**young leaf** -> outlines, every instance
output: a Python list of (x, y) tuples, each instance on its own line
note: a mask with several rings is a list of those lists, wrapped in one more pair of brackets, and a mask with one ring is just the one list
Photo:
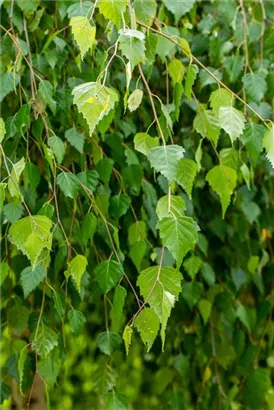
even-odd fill
[(21, 160), (16, 163), (12, 165), (12, 169), (8, 182), (8, 188), (10, 193), (12, 197), (20, 198), (21, 192), (20, 194), (19, 183), (20, 177), (25, 167), (25, 160), (22, 156)]
[(194, 182), (198, 169), (197, 165), (193, 160), (183, 158), (185, 159), (181, 159), (179, 165), (176, 177), (176, 182), (183, 187), (183, 188), (191, 200), (192, 194), (192, 189)]
[[(132, 69), (139, 63), (143, 62), (145, 59), (145, 49), (146, 51), (144, 39), (141, 39), (138, 37), (133, 36), (124, 34), (120, 34), (119, 39), (119, 48), (124, 56), (128, 59), (131, 65)], [(144, 33), (139, 32), (142, 34)]]
[(222, 128), (229, 134), (231, 141), (233, 145), (234, 141), (242, 135), (244, 129), (245, 123), (245, 119), (244, 115), (240, 111), (236, 109), (231, 106), (227, 107), (221, 107), (219, 111), (219, 119), (220, 127)]
[(77, 105), (79, 112), (82, 113), (88, 124), (90, 132), (90, 136), (92, 135), (95, 128), (103, 117), (107, 115), (114, 107), (119, 98), (116, 91), (106, 86), (102, 87), (100, 83), (93, 82), (89, 82), (78, 85), (72, 91), (74, 98), (73, 102)]
[(191, 95), (192, 89), (192, 88), (196, 79), (197, 75), (199, 71), (197, 66), (192, 64), (190, 64), (187, 71), (185, 83), (185, 94), (188, 100), (191, 100), (192, 98), (192, 93)]
[(180, 266), (184, 257), (188, 251), (194, 249), (195, 245), (198, 240), (198, 234), (199, 228), (197, 224), (193, 218), (184, 216), (180, 217), (173, 216), (169, 216), (163, 218), (158, 222), (156, 226), (160, 231), (160, 236), (164, 245), (166, 246), (176, 261), (178, 266)]
[(160, 324), (158, 316), (152, 308), (143, 308), (139, 314), (137, 316), (134, 322), (135, 327), (136, 326), (139, 333), (143, 342), (146, 346), (147, 350), (147, 352), (149, 352), (157, 336), (159, 330)]
[(214, 142), (215, 145), (217, 145), (218, 140), (220, 133), (220, 126), (218, 118), (214, 115), (213, 111), (209, 110), (205, 110), (204, 107), (200, 106), (198, 110), (198, 112), (194, 120), (193, 125), (196, 131), (204, 137), (205, 137)]
[(158, 201), (156, 209), (156, 213), (159, 219), (172, 216), (179, 217), (184, 216), (184, 212), (186, 209), (186, 205), (184, 200), (182, 197), (178, 196), (171, 195), (170, 197), (167, 195), (163, 197)]
[(86, 317), (85, 316), (81, 311), (75, 310), (69, 310), (68, 312), (68, 316), (70, 328), (72, 332), (72, 333), (79, 334), (80, 334), (83, 328), (86, 321)]
[(207, 323), (209, 318), (210, 318), (212, 306), (212, 303), (206, 299), (201, 299), (198, 304), (198, 307), (201, 315), (205, 324)]
[(120, 329), (122, 319), (124, 304), (127, 293), (126, 289), (123, 287), (119, 285), (117, 285), (115, 289), (112, 308), (111, 312), (112, 330), (117, 333)]
[(92, 48), (94, 44), (96, 32), (96, 26), (91, 26), (87, 17), (81, 16), (73, 16), (70, 21), (70, 25), (72, 29), (72, 33), (78, 46), (80, 50), (81, 58), (83, 61), (84, 56), (88, 50)]
[(159, 144), (159, 138), (153, 138), (147, 134), (145, 133), (137, 133), (134, 138), (134, 149), (142, 153), (147, 156), (150, 150), (151, 149), (158, 146)]
[(231, 106), (232, 100), (232, 93), (227, 90), (223, 88), (219, 88), (211, 93), (210, 98), (210, 104), (214, 113), (214, 114), (218, 116), (220, 108), (222, 107), (226, 107)]
[(100, 12), (105, 18), (110, 20), (119, 28), (122, 16), (126, 9), (126, 0), (120, 0), (116, 1), (110, 0), (99, 0), (98, 3), (98, 7)]
[[(164, 349), (165, 339), (165, 330), (170, 313), (181, 290), (181, 284), (182, 276), (179, 271), (169, 267), (153, 266), (142, 271), (138, 277), (137, 284), (139, 286), (141, 294), (145, 300), (149, 297), (149, 304), (158, 316), (161, 323), (161, 327), (162, 349)], [(153, 289), (152, 294), (151, 289)]]
[(69, 278), (70, 274), (75, 282), (76, 288), (80, 295), (81, 289), (81, 280), (84, 273), (86, 269), (86, 267), (88, 263), (86, 257), (82, 255), (77, 255), (68, 263), (67, 276)]
[(31, 266), (26, 268), (21, 272), (20, 277), (22, 284), (24, 295), (26, 299), (30, 293), (43, 281), (47, 274), (47, 272), (43, 267), (39, 266), (35, 266), (32, 270)]
[(179, 60), (175, 58), (173, 58), (169, 64), (168, 67), (168, 72), (171, 78), (173, 86), (175, 86), (176, 83), (181, 83), (183, 79), (184, 75), (184, 67), (183, 63)]
[(226, 166), (219, 165), (221, 166), (216, 166), (209, 171), (206, 176), (206, 180), (210, 185), (215, 192), (220, 196), (222, 208), (222, 214), (223, 218), (224, 218), (228, 205), (229, 205), (231, 196), (236, 186), (237, 174), (235, 170)]
[(143, 91), (139, 89), (135, 89), (130, 95), (127, 102), (129, 111), (132, 112), (136, 110), (140, 105), (142, 101), (143, 95)]
[(118, 349), (121, 344), (121, 338), (119, 334), (117, 333), (107, 331), (99, 334), (96, 341), (99, 348), (103, 353), (110, 356)]
[(148, 157), (152, 167), (158, 172), (159, 172), (167, 178), (169, 182), (173, 182), (176, 178), (179, 166), (180, 160), (184, 155), (185, 150), (181, 146), (175, 145), (170, 145), (166, 146), (162, 146), (153, 148), (149, 151)]
[(45, 216), (36, 215), (34, 216), (29, 216), (21, 219), (17, 221), (12, 224), (9, 230), (9, 240), (20, 250), (27, 256), (30, 261), (33, 268), (34, 268), (37, 262), (39, 257), (44, 249), (51, 249), (52, 236), (50, 232), (52, 225), (52, 221)]
[(57, 177), (57, 183), (65, 196), (70, 198), (75, 199), (80, 187), (79, 181), (75, 175), (69, 172), (64, 172), (62, 171)]
[(131, 340), (133, 332), (133, 331), (132, 327), (127, 325), (124, 330), (123, 334), (123, 338), (125, 345), (126, 353), (128, 356), (130, 346), (131, 344)]
[(263, 147), (264, 147), (266, 151), (266, 155), (272, 166), (274, 169), (274, 124), (272, 124), (272, 128), (265, 133), (263, 139)]
[(32, 348), (36, 350), (38, 355), (40, 355), (43, 359), (47, 357), (50, 352), (54, 349), (54, 347), (58, 345), (58, 334), (51, 328), (47, 326), (42, 322), (41, 323), (37, 334), (37, 338), (35, 340), (36, 332), (35, 332), (31, 335), (32, 347)]
[(105, 261), (96, 266), (95, 271), (95, 275), (98, 282), (102, 290), (105, 294), (115, 286), (123, 275), (123, 270), (122, 265), (110, 259), (110, 260)]

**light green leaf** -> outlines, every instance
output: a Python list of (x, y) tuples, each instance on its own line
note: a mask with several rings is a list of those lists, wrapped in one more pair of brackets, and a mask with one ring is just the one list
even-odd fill
[(120, 329), (123, 313), (124, 304), (127, 293), (126, 289), (123, 287), (119, 285), (117, 285), (115, 289), (112, 308), (111, 312), (112, 330), (117, 333)]
[(50, 250), (52, 241), (52, 235), (50, 231), (52, 226), (52, 221), (45, 216), (39, 215), (29, 216), (21, 219), (17, 221), (12, 224), (9, 230), (9, 239), (21, 252), (27, 256), (30, 261), (33, 268), (34, 268), (37, 262), (39, 257), (44, 249)]
[(128, 401), (127, 397), (123, 395), (116, 392), (116, 391), (113, 390), (107, 394), (107, 409), (105, 410), (128, 410)]
[(76, 286), (76, 288), (80, 295), (81, 289), (81, 280), (84, 273), (86, 269), (88, 262), (85, 256), (81, 255), (76, 255), (68, 264), (68, 268), (66, 272), (67, 277), (72, 276)]
[(193, 280), (199, 271), (201, 267), (202, 263), (202, 261), (199, 257), (195, 256), (192, 256), (185, 260), (183, 265), (188, 274), (192, 279)]
[(119, 98), (116, 91), (106, 86), (102, 87), (100, 83), (93, 82), (89, 82), (78, 85), (72, 91), (74, 98), (73, 102), (77, 105), (79, 112), (82, 113), (88, 124), (90, 132), (90, 136), (92, 135), (95, 128), (103, 117), (107, 115), (114, 107)]
[(220, 126), (218, 118), (214, 115), (213, 111), (209, 110), (205, 110), (204, 106), (199, 106), (199, 108), (196, 116), (194, 120), (193, 125), (196, 131), (204, 137), (205, 137), (214, 142), (215, 145), (217, 145), (218, 140), (220, 133)]
[(136, 19), (141, 22), (150, 26), (156, 13), (157, 9), (157, 4), (155, 0), (134, 0), (133, 4), (134, 12), (135, 10)]
[(84, 56), (89, 49), (92, 49), (93, 46), (95, 41), (96, 31), (96, 26), (91, 26), (87, 17), (81, 16), (75, 16), (70, 19), (70, 24), (72, 31), (72, 33), (78, 46), (80, 50), (81, 58), (83, 61)]
[(54, 348), (46, 357), (38, 362), (38, 365), (39, 373), (47, 383), (49, 386), (53, 387), (56, 382), (57, 378), (58, 375), (61, 369), (62, 361), (60, 355), (59, 349), (58, 348)]
[(147, 244), (144, 240), (140, 240), (140, 241), (132, 245), (131, 245), (130, 249), (129, 256), (136, 267), (137, 270), (139, 271), (141, 267), (141, 264), (146, 253), (147, 248)]
[(85, 135), (77, 131), (77, 129), (73, 127), (74, 128), (71, 128), (65, 132), (65, 137), (70, 144), (79, 152), (83, 155), (83, 151), (85, 139)]
[(57, 103), (56, 102), (53, 98), (53, 87), (51, 83), (49, 81), (45, 80), (41, 80), (39, 84), (39, 93), (43, 100), (45, 104), (48, 104), (53, 114), (54, 114), (55, 116)]
[(249, 73), (245, 74), (242, 78), (242, 81), (249, 97), (254, 101), (256, 102), (260, 102), (262, 100), (267, 89), (267, 83), (263, 74), (258, 72), (257, 73), (251, 72), (253, 73)]
[(31, 266), (26, 268), (21, 272), (20, 277), (23, 289), (24, 297), (27, 298), (30, 293), (43, 281), (47, 274), (47, 270), (40, 266), (35, 266), (32, 270)]
[(183, 79), (184, 75), (184, 66), (180, 59), (173, 58), (169, 64), (168, 65), (168, 72), (172, 80), (173, 87), (177, 83), (181, 83)]
[(143, 95), (143, 91), (139, 89), (136, 89), (129, 95), (128, 102), (127, 101), (129, 111), (132, 112), (136, 110), (140, 105), (142, 101)]
[(71, 329), (72, 333), (79, 334), (80, 334), (83, 328), (86, 321), (86, 317), (85, 316), (81, 311), (75, 310), (69, 310), (68, 313), (68, 317), (70, 329)]
[(20, 177), (25, 167), (25, 160), (22, 156), (21, 160), (14, 164), (13, 164), (11, 173), (8, 182), (8, 188), (10, 193), (12, 197), (20, 198), (21, 195), (19, 187), (19, 183)]
[(202, 317), (205, 324), (207, 323), (209, 318), (210, 318), (212, 306), (212, 303), (206, 299), (201, 299), (198, 304), (198, 307)]
[[(170, 41), (170, 40), (158, 35), (158, 40), (156, 49), (156, 53), (159, 55), (162, 60), (168, 55), (172, 55), (175, 53), (176, 49), (176, 45)], [(166, 26), (161, 29), (162, 33), (163, 33), (175, 39), (175, 42), (180, 37), (180, 33), (178, 29), (174, 27), (168, 26)]]
[(171, 0), (173, 1), (167, 0), (163, 0), (164, 3), (166, 7), (169, 11), (173, 13), (175, 20), (177, 24), (180, 19), (180, 18), (191, 10), (195, 2), (195, 0)]
[(89, 17), (89, 13), (91, 12), (93, 7), (93, 3), (90, 1), (84, 1), (80, 3), (77, 3), (79, 2), (73, 4), (67, 8), (66, 13), (69, 19), (74, 16), (84, 16)]
[(27, 357), (27, 352), (28, 352), (26, 347), (24, 347), (20, 352), (19, 358), (18, 361), (18, 368), (19, 384), (20, 392), (23, 396), (22, 385), (23, 385), (24, 373), (25, 362)]
[(192, 88), (196, 79), (199, 70), (197, 66), (193, 64), (190, 64), (187, 71), (185, 83), (185, 94), (188, 100), (191, 100), (192, 98), (192, 93), (191, 95), (192, 89)]
[(176, 261), (178, 266), (180, 266), (184, 257), (190, 250), (194, 249), (195, 245), (198, 240), (198, 234), (199, 228), (197, 224), (193, 218), (184, 216), (180, 217), (172, 216), (162, 218), (156, 226), (160, 231), (160, 236), (164, 245), (166, 246)]
[(169, 113), (169, 108), (165, 105), (161, 103), (160, 105), (161, 107), (162, 112), (165, 118), (167, 125), (167, 126), (172, 133), (173, 123)]
[(272, 124), (272, 128), (265, 133), (263, 139), (263, 147), (265, 148), (266, 152), (266, 156), (270, 162), (273, 168), (274, 168), (274, 124)]
[(132, 327), (127, 325), (124, 330), (123, 334), (123, 338), (125, 346), (126, 351), (126, 355), (128, 355), (130, 346), (131, 345), (131, 341), (133, 332), (133, 328)]
[(106, 331), (99, 334), (96, 341), (99, 348), (103, 353), (110, 356), (118, 349), (121, 344), (122, 341), (120, 336), (118, 333)]
[(134, 322), (134, 324), (137, 328), (143, 342), (146, 346), (147, 350), (147, 352), (149, 352), (157, 336), (159, 330), (160, 324), (158, 316), (152, 308), (143, 308), (139, 314), (137, 316)]
[(226, 107), (231, 106), (232, 100), (232, 93), (227, 90), (223, 88), (219, 88), (211, 93), (210, 98), (210, 104), (215, 115), (219, 116), (219, 111), (221, 107)]
[(58, 164), (61, 164), (63, 160), (65, 153), (66, 147), (64, 143), (60, 138), (55, 135), (51, 137), (50, 137), (48, 141), (50, 147), (53, 152)]
[(111, 197), (109, 204), (109, 212), (112, 217), (118, 220), (121, 216), (125, 215), (130, 206), (131, 200), (129, 196), (125, 194), (122, 194)]
[(57, 183), (65, 196), (70, 198), (75, 199), (80, 187), (79, 181), (75, 175), (69, 172), (64, 172), (62, 171), (57, 177)]
[(206, 176), (206, 180), (212, 188), (220, 197), (222, 208), (222, 214), (223, 218), (224, 218), (228, 205), (229, 205), (231, 196), (236, 186), (237, 174), (235, 170), (231, 168), (225, 166), (216, 166), (208, 172)]
[(26, 16), (29, 16), (35, 12), (38, 7), (40, 3), (40, 0), (17, 0), (17, 4), (22, 11), (23, 11)]
[(156, 209), (156, 213), (159, 219), (172, 216), (179, 217), (184, 216), (184, 212), (186, 209), (186, 205), (184, 200), (182, 197), (178, 196), (171, 195), (170, 197), (167, 195), (163, 197), (158, 201)]
[(245, 163), (243, 163), (240, 169), (241, 169), (242, 174), (248, 188), (250, 191), (250, 186), (251, 176), (250, 171), (248, 167)]
[(234, 141), (242, 135), (244, 129), (245, 123), (245, 119), (244, 115), (240, 111), (236, 109), (231, 106), (227, 107), (221, 107), (219, 111), (219, 119), (220, 127), (226, 131), (229, 135), (231, 140), (232, 145)]
[(96, 266), (95, 271), (95, 275), (98, 282), (102, 290), (105, 294), (115, 286), (123, 275), (123, 269), (122, 265), (110, 259), (110, 260), (105, 261)]
[(99, 0), (98, 3), (98, 7), (100, 12), (105, 18), (110, 20), (119, 28), (122, 16), (126, 9), (126, 0)]
[(150, 149), (158, 146), (159, 144), (159, 138), (153, 138), (147, 134), (145, 133), (137, 133), (134, 138), (134, 149), (142, 153), (147, 156), (148, 156), (149, 151)]
[(149, 151), (148, 157), (152, 167), (158, 172), (159, 172), (167, 178), (169, 182), (173, 182), (176, 178), (179, 166), (180, 160), (184, 155), (185, 150), (181, 146), (175, 145), (170, 145), (166, 146), (162, 146), (153, 148)]
[(251, 158), (253, 163), (256, 164), (263, 147), (262, 146), (262, 139), (266, 129), (264, 126), (258, 124), (254, 124), (250, 123), (245, 129), (243, 135), (241, 139), (249, 154)]
[(176, 178), (176, 182), (183, 187), (190, 199), (191, 199), (192, 195), (192, 189), (196, 175), (198, 171), (198, 169), (197, 165), (193, 160), (184, 158), (180, 160), (179, 166), (177, 172)]
[(36, 353), (42, 357), (42, 359), (43, 359), (47, 357), (50, 352), (54, 349), (54, 347), (58, 345), (58, 334), (51, 328), (47, 326), (42, 322), (41, 321), (39, 328), (36, 340), (35, 337), (36, 331), (31, 335), (32, 347), (32, 348), (38, 352)]
[(139, 63), (143, 62), (145, 59), (145, 51), (146, 49), (144, 40), (142, 40), (139, 38), (123, 34), (120, 34), (119, 39), (119, 48), (124, 56), (129, 60), (132, 69)]
[(3, 118), (0, 118), (0, 142), (1, 144), (5, 136), (6, 132), (5, 122), (4, 122)]
[(14, 91), (19, 82), (20, 78), (21, 77), (17, 74), (13, 72), (7, 72), (5, 73), (0, 75), (0, 102), (2, 102), (5, 97), (11, 92)]
[(171, 267), (153, 266), (142, 271), (138, 277), (137, 284), (139, 286), (141, 294), (146, 301), (149, 295), (148, 303), (160, 319), (161, 326), (162, 349), (164, 349), (165, 339), (165, 330), (170, 313), (181, 290), (181, 284), (182, 276), (179, 271)]
[(146, 225), (144, 221), (137, 221), (137, 222), (129, 226), (128, 236), (129, 244), (132, 245), (146, 239)]

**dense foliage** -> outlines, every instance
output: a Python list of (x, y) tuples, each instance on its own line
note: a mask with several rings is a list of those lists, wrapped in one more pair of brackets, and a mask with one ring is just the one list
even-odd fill
[(45, 395), (48, 408), (67, 410), (109, 410), (198, 409), (251, 410), (274, 409), (274, 324), (272, 315), (274, 300), (274, 261), (273, 246), (274, 224), (274, 128), (273, 123), (274, 89), (274, 7), (271, 1), (216, 0), (208, 1), (182, 0), (113, 0), (79, 1), (1, 0), (1, 56), (0, 97), (2, 104), (0, 125), (2, 258), (1, 267), (1, 353), (1, 401), (3, 409), (31, 407), (38, 377), (43, 381), (40, 396)]

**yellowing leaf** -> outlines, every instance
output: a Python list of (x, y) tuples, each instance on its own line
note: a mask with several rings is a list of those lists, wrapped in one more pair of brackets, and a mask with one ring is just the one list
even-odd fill
[(83, 61), (84, 56), (88, 50), (92, 48), (94, 44), (96, 32), (96, 28), (95, 26), (91, 26), (87, 17), (81, 16), (76, 16), (71, 18), (70, 23), (70, 27), (71, 25), (73, 35), (78, 46), (80, 50), (81, 58)]

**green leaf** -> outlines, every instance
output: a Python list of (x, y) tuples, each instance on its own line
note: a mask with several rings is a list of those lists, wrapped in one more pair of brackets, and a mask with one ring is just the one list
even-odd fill
[(248, 188), (250, 191), (250, 186), (251, 176), (250, 171), (248, 167), (245, 163), (243, 163), (240, 169), (241, 169), (242, 174)]
[(105, 261), (96, 266), (95, 271), (95, 275), (98, 282), (102, 290), (105, 294), (110, 290), (116, 285), (123, 275), (123, 269), (122, 265), (110, 259), (110, 260)]
[(72, 31), (72, 33), (78, 46), (80, 50), (81, 58), (83, 61), (84, 56), (89, 49), (92, 49), (93, 46), (95, 41), (96, 31), (96, 26), (91, 26), (87, 17), (83, 16), (75, 16), (70, 19), (70, 24)]
[(96, 171), (85, 171), (77, 174), (76, 176), (81, 182), (88, 190), (88, 191), (92, 193), (95, 191), (98, 181), (98, 177), (99, 177)]
[(26, 347), (24, 347), (20, 352), (20, 353), (18, 361), (18, 366), (19, 384), (20, 392), (23, 396), (23, 389), (22, 384), (23, 386), (24, 373), (24, 369), (27, 356), (27, 354), (28, 352)]
[(252, 410), (259, 410), (263, 409), (266, 399), (266, 395), (271, 385), (270, 375), (266, 369), (260, 368), (256, 368), (251, 371), (246, 380), (243, 390), (243, 398), (245, 405)]
[(185, 260), (183, 265), (189, 276), (194, 280), (201, 267), (202, 263), (202, 261), (199, 257), (195, 256), (192, 256)]
[(193, 160), (184, 158), (180, 160), (179, 166), (177, 172), (176, 178), (176, 182), (183, 187), (190, 199), (191, 199), (192, 195), (192, 189), (196, 175), (198, 171), (198, 169), (197, 165)]
[(181, 290), (181, 284), (182, 276), (179, 271), (170, 267), (154, 266), (148, 268), (141, 272), (138, 278), (137, 283), (140, 289), (141, 294), (146, 301), (148, 298), (148, 303), (158, 316), (161, 323), (161, 328), (162, 348), (164, 348), (165, 340), (165, 330), (170, 313)]
[(223, 218), (224, 218), (228, 205), (229, 205), (231, 196), (236, 186), (237, 174), (234, 169), (225, 166), (219, 165), (221, 166), (216, 166), (208, 172), (206, 176), (206, 180), (212, 188), (220, 197), (222, 208), (222, 214)]
[(49, 81), (45, 80), (41, 80), (39, 84), (39, 93), (43, 100), (45, 104), (49, 104), (48, 105), (55, 116), (57, 104), (55, 100), (53, 98), (53, 87), (51, 83)]
[(105, 354), (110, 356), (118, 349), (121, 344), (121, 338), (119, 334), (117, 333), (107, 331), (99, 334), (96, 340), (96, 342), (100, 350)]
[(37, 334), (37, 338), (35, 340), (35, 335), (36, 331), (31, 337), (32, 344), (32, 348), (38, 352), (36, 353), (42, 357), (42, 359), (47, 357), (50, 352), (54, 349), (54, 347), (58, 345), (58, 334), (51, 328), (47, 326), (42, 322), (41, 323)]
[(5, 122), (4, 122), (3, 118), (0, 118), (0, 142), (1, 144), (5, 136), (6, 132)]
[(136, 19), (141, 22), (150, 26), (156, 13), (157, 9), (157, 4), (155, 0), (134, 0), (133, 4), (134, 12), (135, 10)]
[(59, 165), (60, 164), (61, 164), (65, 155), (66, 147), (64, 143), (60, 138), (55, 135), (51, 137), (50, 137), (48, 141), (50, 147)]
[(27, 162), (24, 169), (23, 174), (25, 185), (29, 185), (31, 189), (31, 190), (35, 191), (39, 184), (41, 180), (41, 173), (39, 168), (34, 164), (30, 162)]
[(98, 7), (100, 12), (105, 18), (110, 20), (119, 28), (122, 16), (126, 9), (126, 0), (99, 0), (98, 3)]
[(21, 77), (17, 74), (13, 72), (7, 72), (5, 73), (0, 75), (0, 102), (4, 101), (3, 100), (10, 92), (15, 91), (15, 89), (19, 82), (20, 78)]
[(163, 0), (164, 3), (166, 7), (169, 11), (173, 13), (175, 19), (175, 23), (179, 23), (178, 22), (182, 16), (189, 12), (192, 8), (195, 2), (195, 0), (173, 0), (171, 1), (167, 0)]
[(22, 272), (21, 271), (20, 277), (22, 284), (24, 295), (26, 299), (30, 293), (43, 281), (47, 274), (47, 272), (43, 267), (39, 266), (35, 266), (34, 268), (30, 267), (25, 268)]
[(263, 98), (267, 89), (267, 83), (263, 74), (258, 72), (257, 73), (251, 72), (253, 73), (249, 73), (245, 74), (242, 78), (242, 81), (249, 97), (254, 101), (256, 102), (260, 102)]
[(194, 120), (193, 125), (196, 131), (204, 137), (205, 137), (214, 142), (215, 145), (217, 145), (218, 140), (220, 133), (220, 126), (218, 118), (214, 115), (213, 111), (209, 110), (205, 110), (203, 106), (199, 106), (198, 112)]
[(192, 310), (195, 305), (196, 305), (200, 298), (201, 294), (203, 288), (201, 283), (193, 282), (188, 282), (183, 285), (182, 291), (182, 295), (183, 297), (186, 301), (189, 306), (190, 309)]
[(175, 58), (174, 57), (168, 65), (168, 72), (171, 78), (173, 86), (175, 86), (176, 83), (181, 83), (183, 79), (184, 75), (184, 67), (183, 63), (179, 60)]
[(180, 266), (184, 257), (190, 250), (194, 249), (195, 245), (198, 240), (198, 234), (199, 228), (197, 224), (192, 217), (188, 217), (182, 216), (177, 218), (176, 216), (163, 217), (158, 223), (156, 227), (160, 230), (160, 236), (164, 245), (166, 246), (176, 261), (178, 266)]
[(79, 294), (81, 293), (81, 280), (84, 273), (86, 269), (88, 262), (85, 256), (81, 255), (76, 255), (68, 264), (67, 274), (66, 272), (67, 277), (72, 276)]
[(57, 377), (61, 369), (62, 362), (60, 357), (60, 353), (58, 348), (54, 348), (47, 356), (38, 362), (38, 365), (39, 373), (50, 387), (53, 387), (57, 380)]
[(170, 197), (167, 195), (163, 197), (158, 201), (156, 209), (156, 213), (159, 219), (161, 219), (165, 217), (170, 217), (171, 215), (178, 218), (184, 215), (184, 211), (186, 210), (186, 206), (185, 202), (182, 197), (178, 196), (171, 195)]
[(14, 334), (17, 335), (22, 334), (28, 327), (29, 313), (30, 313), (28, 308), (20, 303), (16, 302), (12, 307), (9, 312), (10, 313), (10, 317), (9, 321), (10, 325), (13, 329)]
[(205, 299), (201, 299), (198, 304), (198, 307), (204, 322), (205, 325), (207, 323), (209, 319), (211, 314), (212, 304), (211, 302)]
[(215, 115), (219, 116), (219, 111), (221, 107), (226, 107), (231, 106), (232, 100), (232, 93), (227, 90), (223, 88), (219, 88), (211, 93), (210, 98), (210, 104)]
[(137, 316), (134, 322), (135, 327), (136, 326), (139, 333), (143, 342), (146, 346), (147, 350), (147, 352), (149, 352), (157, 336), (159, 330), (160, 324), (158, 316), (152, 308), (143, 308), (139, 314)]
[(209, 286), (213, 286), (215, 282), (215, 273), (211, 266), (207, 263), (204, 262), (202, 265), (202, 271), (203, 277), (206, 282)]
[[(145, 49), (146, 51), (145, 45), (144, 38), (142, 39), (129, 35), (124, 34), (123, 30), (121, 35), (120, 33), (119, 40), (119, 48), (124, 56), (128, 59), (131, 65), (132, 69), (139, 63), (143, 62), (145, 59)], [(140, 34), (144, 34), (141, 31)]]
[(263, 147), (265, 148), (266, 152), (266, 156), (267, 158), (270, 162), (273, 168), (274, 168), (274, 124), (272, 124), (272, 128), (265, 133), (263, 139)]
[[(170, 40), (158, 35), (158, 39), (157, 43), (156, 52), (160, 57), (163, 61), (167, 55), (172, 55), (175, 53), (176, 49), (176, 45), (171, 42)], [(180, 33), (178, 29), (174, 27), (168, 26), (166, 26), (161, 29), (161, 32), (177, 40), (180, 35)]]
[(70, 198), (75, 199), (78, 192), (80, 188), (80, 185), (77, 177), (73, 174), (69, 172), (64, 172), (62, 171), (57, 177), (57, 183), (65, 196)]
[(126, 289), (123, 287), (119, 285), (117, 285), (115, 289), (112, 308), (111, 312), (112, 330), (117, 333), (120, 329), (123, 313), (124, 304), (127, 293)]
[(51, 249), (52, 236), (50, 231), (52, 226), (52, 221), (45, 216), (36, 215), (34, 216), (29, 216), (21, 219), (17, 221), (12, 224), (9, 230), (9, 239), (21, 252), (27, 256), (30, 261), (33, 268), (35, 267), (39, 257), (44, 249), (52, 250)]
[(239, 55), (234, 55), (226, 58), (223, 64), (228, 76), (231, 83), (235, 83), (239, 77), (244, 67), (244, 60), (243, 56)]
[(166, 146), (162, 146), (153, 148), (149, 151), (148, 157), (152, 167), (158, 172), (159, 172), (167, 178), (169, 182), (173, 182), (176, 178), (179, 166), (180, 160), (184, 155), (185, 150), (181, 146), (175, 145), (170, 145)]
[(19, 187), (19, 183), (20, 177), (25, 167), (25, 160), (22, 156), (21, 160), (16, 163), (12, 165), (12, 169), (8, 182), (8, 188), (10, 193), (12, 197), (20, 198), (21, 195)]
[(134, 138), (134, 146), (135, 150), (140, 152), (147, 156), (148, 156), (150, 149), (151, 149), (158, 146), (159, 144), (159, 138), (153, 138), (146, 133), (137, 133)]
[(251, 158), (253, 163), (256, 164), (263, 147), (262, 146), (262, 138), (266, 130), (264, 126), (258, 124), (254, 124), (250, 123), (245, 129), (243, 133), (243, 135), (241, 139), (249, 154)]
[(143, 222), (145, 221), (137, 221), (137, 222), (129, 226), (128, 236), (129, 244), (132, 245), (146, 239), (147, 234), (146, 233), (146, 224)]
[(112, 217), (118, 220), (121, 216), (125, 215), (130, 206), (131, 200), (129, 196), (125, 194), (120, 194), (122, 195), (116, 195), (112, 197), (111, 197), (109, 205), (109, 212)]
[(142, 240), (134, 244), (130, 247), (130, 250), (129, 255), (137, 270), (139, 271), (141, 267), (141, 264), (146, 253), (147, 247), (147, 243), (144, 241)]
[(130, 346), (131, 344), (131, 340), (133, 332), (133, 331), (132, 327), (127, 325), (124, 330), (123, 334), (123, 338), (125, 346), (126, 351), (126, 355), (128, 355)]
[(87, 245), (89, 239), (92, 243), (93, 242), (93, 238), (96, 231), (97, 225), (97, 220), (96, 216), (92, 213), (87, 213), (84, 218), (81, 225), (81, 239), (85, 247)]
[(191, 95), (192, 89), (192, 88), (196, 79), (197, 75), (199, 71), (198, 67), (196, 65), (190, 64), (187, 71), (185, 83), (185, 94), (188, 100), (191, 100), (192, 98), (192, 93)]
[(80, 113), (82, 113), (88, 124), (90, 132), (90, 136), (92, 135), (96, 127), (102, 118), (108, 114), (114, 107), (119, 98), (116, 91), (106, 86), (102, 87), (101, 83), (91, 82), (87, 82), (89, 83), (84, 83), (77, 86), (71, 91), (74, 97), (73, 101), (77, 106)]
[(74, 128), (71, 128), (65, 132), (65, 137), (70, 144), (81, 154), (83, 154), (84, 145), (85, 139), (85, 135), (77, 131), (77, 129), (73, 127)]
[(128, 410), (128, 401), (127, 397), (123, 395), (118, 393), (113, 390), (107, 394), (107, 410)]
[(61, 291), (59, 292), (55, 292), (53, 293), (53, 297), (54, 307), (60, 318), (62, 319), (65, 314), (65, 293)]
[(26, 16), (29, 16), (35, 12), (38, 7), (40, 3), (40, 0), (17, 0), (17, 4), (22, 11), (23, 11)]
[(71, 329), (72, 333), (79, 334), (80, 334), (83, 328), (86, 321), (86, 317), (85, 316), (81, 311), (75, 310), (69, 310), (68, 313), (68, 317), (70, 329)]
[(236, 109), (231, 106), (227, 107), (221, 107), (219, 111), (219, 119), (220, 127), (226, 131), (229, 135), (231, 140), (232, 145), (234, 141), (242, 135), (244, 129), (245, 123), (245, 119), (244, 115), (240, 111)]
[(143, 91), (139, 89), (135, 89), (129, 96), (127, 104), (128, 106), (129, 111), (132, 112), (136, 110), (140, 105), (142, 101), (143, 97)]
[(75, 3), (68, 7), (66, 11), (68, 18), (70, 18), (74, 16), (87, 16), (88, 18), (88, 13), (90, 12), (93, 7), (93, 5), (91, 1), (84, 1), (80, 3)]

